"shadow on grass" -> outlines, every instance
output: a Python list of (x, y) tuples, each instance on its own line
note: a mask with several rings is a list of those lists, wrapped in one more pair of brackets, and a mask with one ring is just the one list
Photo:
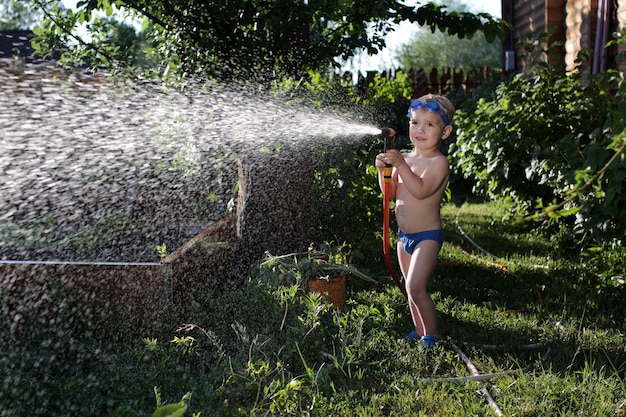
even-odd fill
[[(622, 380), (626, 374), (626, 354), (624, 334), (626, 327), (626, 306), (623, 302), (626, 292), (624, 287), (609, 287), (598, 277), (576, 264), (566, 263), (546, 269), (518, 267), (514, 273), (494, 265), (487, 257), (457, 258), (452, 255), (453, 265), (438, 265), (428, 288), (437, 298), (440, 327), (453, 340), (484, 344), (494, 344), (504, 346), (499, 351), (485, 352), (491, 361), (504, 370), (509, 363), (517, 363), (521, 367), (533, 363), (550, 347), (550, 354), (541, 366), (576, 376), (584, 373), (619, 375)], [(518, 347), (539, 342), (545, 343), (541, 350), (528, 351)], [(472, 354), (479, 357), (484, 354), (479, 351)]]
[(527, 311), (541, 299), (538, 289), (534, 282), (521, 277), (486, 262), (482, 264), (478, 263), (467, 263), (452, 261), (453, 263), (438, 266), (430, 282), (431, 290), (440, 292), (445, 296), (450, 296), (475, 305), (487, 306), (495, 310), (520, 310)]

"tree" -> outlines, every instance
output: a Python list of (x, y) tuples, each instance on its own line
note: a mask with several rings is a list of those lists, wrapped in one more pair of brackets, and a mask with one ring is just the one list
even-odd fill
[[(471, 38), (461, 38), (448, 36), (440, 30), (432, 31), (422, 28), (408, 43), (401, 45), (396, 55), (396, 59), (402, 68), (408, 69), (413, 68), (443, 68), (447, 67), (461, 69), (468, 69), (483, 66), (500, 67), (501, 40), (488, 41), (483, 32)], [(450, 2), (447, 7), (458, 12), (467, 12), (467, 6), (457, 2)]]
[(120, 61), (133, 66), (146, 67), (152, 65), (148, 57), (147, 59), (147, 45), (145, 37), (146, 32), (137, 33), (135, 27), (123, 21), (119, 21), (113, 18), (107, 18), (98, 20), (99, 28), (98, 34), (103, 36), (101, 41), (103, 46), (110, 50), (109, 54), (115, 57), (116, 61)]
[[(144, 0), (83, 0), (78, 2), (76, 10), (50, 7), (52, 0), (29, 0), (47, 16), (37, 30), (37, 46), (43, 51), (62, 46), (68, 48), (67, 59), (89, 61), (96, 65), (110, 65), (113, 58), (111, 49), (92, 34), (99, 28), (92, 23), (98, 20), (97, 10), (109, 16), (119, 5), (127, 15), (145, 19), (146, 24), (153, 24), (150, 39), (163, 67), (173, 68), (181, 74), (198, 74), (221, 77), (228, 76), (248, 77), (256, 73), (267, 75), (301, 75), (307, 71), (328, 68), (336, 57), (349, 58), (363, 48), (373, 55), (385, 46), (384, 36), (393, 29), (393, 23), (407, 20), (438, 29), (461, 38), (470, 37), (481, 29), (490, 42), (503, 35), (502, 21), (489, 15), (447, 11), (442, 7), (432, 3), (417, 7), (410, 7), (398, 0), (364, 0), (357, 2), (350, 0), (225, 0), (209, 2), (200, 2), (193, 0), (166, 1)], [(78, 35), (77, 27), (86, 23), (87, 36)], [(373, 30), (368, 30), (368, 22), (374, 22)]]
[(41, 21), (42, 15), (40, 11), (35, 9), (31, 9), (27, 3), (14, 0), (0, 0), (0, 30), (23, 30), (30, 29), (35, 24)]

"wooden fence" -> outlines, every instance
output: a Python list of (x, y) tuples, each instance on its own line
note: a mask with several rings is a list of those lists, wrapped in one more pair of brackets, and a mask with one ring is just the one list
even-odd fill
[[(441, 70), (433, 68), (429, 71), (422, 69), (409, 69), (408, 74), (413, 92), (412, 97), (416, 98), (428, 93), (439, 94), (446, 94), (452, 91), (462, 90), (470, 93), (476, 90), (479, 85), (490, 77), (497, 70), (491, 67), (479, 67), (469, 71), (465, 71), (458, 69), (445, 68)], [(358, 94), (362, 95), (366, 92), (369, 85), (373, 82), (377, 75), (379, 75), (386, 79), (395, 79), (397, 73), (403, 70), (391, 70), (382, 72), (374, 71), (367, 71), (365, 75), (359, 73), (357, 77), (357, 83), (356, 83)], [(347, 72), (343, 74), (342, 79), (348, 81), (353, 80), (353, 73)]]

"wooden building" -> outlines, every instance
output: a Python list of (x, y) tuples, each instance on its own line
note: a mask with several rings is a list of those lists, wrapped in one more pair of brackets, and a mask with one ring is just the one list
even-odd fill
[[(626, 69), (626, 61), (616, 62), (616, 57), (619, 52), (626, 50), (626, 44), (608, 48), (604, 47), (616, 32), (621, 32), (626, 25), (626, 0), (502, 0), (502, 18), (513, 25), (503, 43), (504, 63), (505, 70), (523, 72), (527, 71), (532, 63), (540, 59), (554, 65), (563, 64), (567, 71), (575, 67), (579, 51), (588, 51), (590, 59), (589, 70), (595, 74), (609, 69)], [(550, 33), (549, 40), (543, 46), (553, 45), (552, 54), (548, 57), (544, 54), (531, 55), (525, 50), (524, 45), (528, 43), (529, 37), (536, 39), (532, 34)]]

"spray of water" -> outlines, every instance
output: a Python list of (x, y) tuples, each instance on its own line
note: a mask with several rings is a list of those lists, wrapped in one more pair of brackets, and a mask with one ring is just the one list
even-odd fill
[[(0, 415), (52, 414), (69, 415), (104, 415), (134, 408), (139, 396), (133, 393), (127, 402), (118, 401), (117, 387), (133, 384), (116, 375), (114, 383), (109, 377), (112, 361), (126, 364), (127, 348), (119, 349), (122, 341), (134, 347), (139, 339), (171, 327), (173, 317), (192, 323), (195, 317), (207, 317), (205, 313), (186, 315), (191, 309), (204, 310), (207, 291), (234, 288), (246, 276), (229, 271), (240, 263), (229, 252), (225, 257), (196, 255), (176, 264), (159, 264), (157, 245), (169, 253), (226, 215), (229, 200), (234, 196), (240, 153), (263, 148), (278, 149), (358, 143), (382, 132), (356, 116), (317, 110), (304, 99), (282, 97), (247, 86), (193, 85), (172, 89), (146, 85), (120, 88), (99, 77), (68, 80), (63, 74), (28, 73), (13, 75), (0, 68), (0, 289), (0, 369), (6, 389), (0, 391)], [(137, 360), (153, 370), (162, 360), (141, 350)], [(123, 365), (134, 377), (135, 368)], [(232, 328), (246, 327), (235, 320)], [(171, 306), (182, 311), (174, 317)], [(237, 315), (226, 319), (241, 320)]]
[[(5, 73), (7, 81), (0, 89), (0, 176), (0, 259), (118, 260), (135, 261), (158, 259), (154, 246), (160, 244), (175, 247), (207, 226), (207, 215), (227, 211), (228, 201), (222, 196), (232, 196), (237, 176), (236, 155), (249, 149), (307, 146), (313, 143), (329, 146), (338, 141), (358, 142), (381, 133), (381, 129), (363, 121), (359, 116), (319, 110), (303, 98), (285, 97), (250, 86), (209, 84), (187, 84), (182, 88), (166, 88), (150, 85), (118, 88), (99, 76), (70, 81), (36, 74), (20, 78)], [(104, 242), (103, 235), (113, 239)]]

